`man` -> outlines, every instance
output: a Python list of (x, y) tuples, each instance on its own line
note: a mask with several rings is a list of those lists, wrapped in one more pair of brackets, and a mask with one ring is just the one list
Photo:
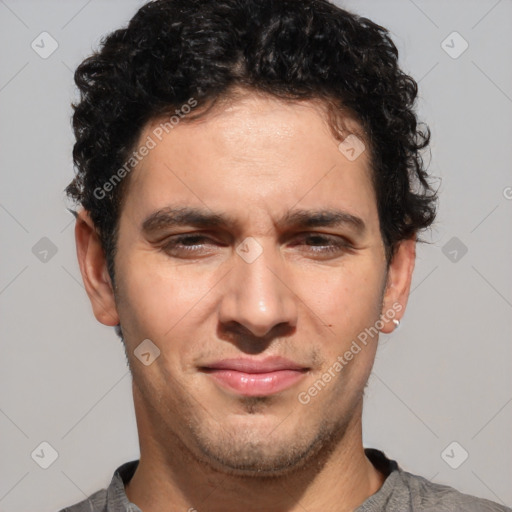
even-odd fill
[(140, 459), (119, 467), (109, 487), (66, 511), (114, 510), (175, 511), (374, 511), (511, 510), (403, 471), (381, 451), (363, 448), (361, 430), (362, 398), (375, 356), (379, 334), (392, 332), (405, 312), (414, 264), (417, 235), (434, 221), (436, 197), (419, 154), (429, 143), (429, 132), (419, 130), (413, 109), (417, 84), (397, 67), (397, 51), (384, 29), (322, 0), (158, 0), (143, 6), (126, 27), (108, 36), (99, 51), (81, 64), (74, 77), (82, 95), (74, 114), (76, 177), (66, 190), (80, 205), (75, 231), (80, 269), (97, 320), (115, 327), (124, 344), (133, 379), (133, 393), (140, 444)]

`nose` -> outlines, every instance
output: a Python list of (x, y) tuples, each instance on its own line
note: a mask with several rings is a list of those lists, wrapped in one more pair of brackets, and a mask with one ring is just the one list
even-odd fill
[(243, 258), (237, 253), (233, 254), (233, 268), (228, 274), (223, 291), (219, 314), (219, 319), (224, 327), (236, 325), (238, 328), (243, 327), (255, 337), (261, 338), (270, 336), (273, 329), (277, 330), (278, 325), (280, 333), (285, 328), (290, 329), (296, 327), (297, 317), (297, 298), (294, 293), (289, 270), (278, 252), (267, 244), (266, 248), (260, 239), (259, 244), (263, 249), (260, 255), (253, 261)]

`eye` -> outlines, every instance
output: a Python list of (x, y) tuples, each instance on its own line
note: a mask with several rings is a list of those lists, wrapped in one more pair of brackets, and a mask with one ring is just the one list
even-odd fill
[(221, 243), (206, 236), (198, 234), (191, 235), (181, 235), (175, 236), (169, 239), (163, 244), (162, 248), (166, 253), (175, 254), (190, 254), (195, 253), (208, 252), (205, 246), (208, 245)]
[[(161, 249), (166, 253), (172, 256), (180, 257), (206, 255), (212, 252), (214, 246), (222, 246), (226, 244), (202, 234), (186, 234), (169, 237), (162, 245)], [(296, 238), (291, 244), (293, 247), (298, 246), (306, 246), (306, 252), (317, 256), (340, 255), (354, 248), (352, 244), (346, 239), (342, 237), (333, 235), (326, 235), (319, 233), (305, 233)]]
[(320, 255), (325, 254), (343, 253), (352, 249), (353, 247), (348, 240), (339, 236), (331, 235), (327, 235), (316, 233), (309, 234), (304, 234), (298, 238), (299, 242), (297, 245), (307, 245), (309, 252)]

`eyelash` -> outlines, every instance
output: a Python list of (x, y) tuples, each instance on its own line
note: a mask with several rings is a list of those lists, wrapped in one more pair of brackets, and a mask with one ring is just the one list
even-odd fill
[[(314, 233), (300, 236), (301, 241), (313, 239), (325, 243), (330, 241), (332, 244), (328, 246), (309, 245), (313, 253), (321, 255), (347, 251), (353, 248), (351, 244), (346, 240), (336, 236), (331, 236)], [(184, 242), (190, 241), (207, 240), (211, 240), (216, 243), (218, 243), (206, 236), (202, 235), (179, 235), (166, 242), (162, 248), (164, 252), (183, 251), (190, 253), (196, 253), (201, 252), (196, 247), (205, 245), (204, 244), (184, 245)], [(313, 249), (318, 247), (328, 247), (325, 249)]]

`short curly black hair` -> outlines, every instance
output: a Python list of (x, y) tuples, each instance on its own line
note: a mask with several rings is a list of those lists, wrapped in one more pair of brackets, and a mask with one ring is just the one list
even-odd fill
[(352, 113), (364, 131), (365, 141), (370, 150), (373, 183), (376, 193), (381, 232), (389, 264), (400, 241), (412, 237), (433, 223), (436, 213), (437, 192), (432, 189), (421, 155), (431, 139), (428, 127), (421, 128), (413, 108), (417, 95), (417, 83), (399, 68), (397, 49), (384, 28), (367, 19), (348, 12), (325, 0), (154, 0), (141, 7), (126, 27), (115, 31), (102, 40), (99, 50), (80, 64), (75, 73), (75, 80), (80, 92), (80, 101), (74, 105), (73, 125), (76, 141), (72, 152), (77, 173), (64, 192), (88, 211), (98, 231), (105, 252), (110, 276), (114, 281), (114, 261), (118, 224), (127, 178), (106, 193), (104, 185), (130, 157), (143, 129), (154, 120), (173, 113), (193, 97), (200, 108), (225, 98), (237, 87), (279, 98), (284, 101), (319, 100), (326, 105), (331, 129), (339, 113)]

